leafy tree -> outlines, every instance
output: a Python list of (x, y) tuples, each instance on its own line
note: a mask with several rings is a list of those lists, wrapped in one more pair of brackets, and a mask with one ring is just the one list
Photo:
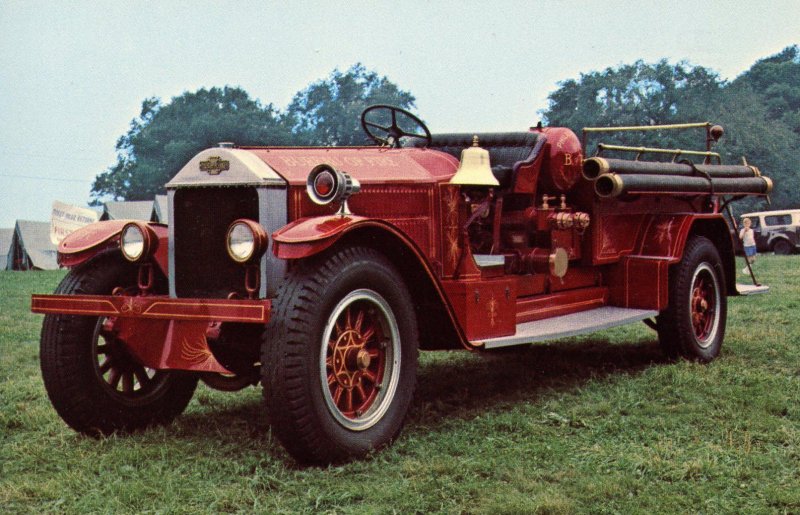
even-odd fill
[[(559, 89), (549, 95), (549, 107), (541, 114), (549, 124), (569, 127), (578, 132), (585, 126), (653, 125), (705, 121), (722, 124), (727, 133), (715, 148), (727, 163), (741, 162), (743, 156), (775, 181), (776, 189), (771, 197), (775, 208), (800, 206), (800, 178), (795, 168), (800, 161), (800, 53), (796, 45), (754, 64), (752, 68), (730, 83), (722, 82), (715, 73), (702, 67), (680, 63), (673, 65), (664, 60), (651, 65), (640, 61), (630, 65), (582, 74), (578, 80), (572, 79), (559, 83)], [(598, 141), (667, 148), (696, 149), (703, 147), (703, 132), (698, 131), (659, 131), (616, 133), (605, 133), (589, 141), (587, 152), (591, 153)], [(743, 201), (742, 208), (750, 209), (766, 207), (761, 199)]]
[[(669, 64), (665, 59), (651, 65), (640, 60), (632, 64), (581, 75), (579, 80), (570, 79), (560, 83), (559, 89), (549, 95), (549, 107), (542, 113), (545, 121), (552, 125), (571, 127), (576, 132), (587, 126), (618, 126), (670, 124), (689, 120), (693, 115), (691, 107), (709, 101), (724, 85), (715, 73), (700, 66), (691, 66), (684, 62)], [(687, 146), (678, 133), (634, 132), (623, 136), (603, 134), (602, 140), (606, 143), (619, 143), (623, 141), (632, 145)]]
[[(711, 103), (707, 104), (704, 118), (721, 124), (725, 129), (725, 135), (714, 150), (719, 151), (725, 163), (741, 163), (744, 157), (749, 164), (757, 165), (763, 173), (774, 181), (776, 187), (771, 195), (771, 208), (787, 208), (800, 206), (800, 177), (797, 172), (797, 166), (800, 161), (800, 138), (787, 124), (773, 118), (769, 107), (763, 100), (763, 96), (748, 84), (734, 82), (723, 90)], [(748, 198), (736, 204), (740, 210), (767, 209), (766, 201), (759, 198)]]
[(408, 92), (402, 90), (385, 76), (381, 77), (375, 71), (369, 71), (358, 62), (345, 72), (334, 70), (328, 78), (317, 81), (295, 95), (285, 114), (284, 120), (291, 128), (299, 144), (328, 146), (339, 145), (343, 146), (364, 144), (367, 140), (360, 126), (360, 114), (367, 106), (375, 104), (388, 104), (408, 109), (414, 107), (415, 97)]
[(92, 187), (93, 203), (98, 204), (107, 199), (122, 200), (152, 199), (155, 193), (163, 192), (164, 185), (196, 152), (222, 141), (232, 141), (239, 145), (354, 145), (366, 142), (359, 121), (360, 112), (369, 105), (379, 103), (396, 105), (405, 108), (414, 107), (414, 97), (387, 79), (357, 63), (344, 73), (334, 70), (328, 78), (314, 83), (296, 95), (284, 114), (269, 104), (264, 106), (241, 89), (231, 87), (203, 89), (193, 93), (187, 92), (165, 104), (156, 98), (144, 99), (140, 116), (132, 121), (129, 131), (117, 140), (117, 163), (97, 176)]
[(164, 185), (194, 154), (221, 141), (232, 141), (239, 145), (288, 144), (291, 136), (279, 119), (272, 105), (263, 106), (240, 88), (225, 87), (199, 90), (193, 93), (186, 92), (164, 105), (157, 97), (143, 100), (140, 117), (132, 121), (129, 131), (118, 140), (116, 147), (118, 154), (117, 163), (96, 177), (92, 187), (93, 202), (97, 204), (108, 198), (119, 200), (147, 200), (164, 190)]
[(750, 69), (735, 80), (733, 84), (745, 84), (749, 86), (762, 97), (762, 101), (768, 109), (768, 114), (772, 119), (782, 121), (795, 132), (800, 135), (800, 48), (795, 45), (787, 48), (775, 55), (757, 61)]

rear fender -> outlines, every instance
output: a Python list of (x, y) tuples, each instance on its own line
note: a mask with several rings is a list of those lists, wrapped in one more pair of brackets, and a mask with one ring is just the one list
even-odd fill
[[(136, 220), (110, 220), (87, 225), (71, 233), (58, 244), (58, 262), (61, 266), (72, 268), (103, 252), (119, 248), (119, 241), (122, 230), (125, 225)], [(166, 277), (168, 269), (168, 230), (166, 225), (150, 222), (137, 221), (146, 225), (156, 234), (158, 243), (154, 255), (154, 260)]]
[(735, 259), (733, 233), (726, 220), (721, 214), (707, 213), (709, 214), (699, 214), (683, 215), (675, 217), (673, 226), (671, 231), (655, 231), (651, 233), (652, 241), (671, 242), (665, 246), (671, 250), (663, 255), (669, 259), (670, 264), (675, 264), (683, 258), (684, 250), (689, 237), (695, 235), (702, 236), (710, 240), (716, 247), (720, 256), (725, 276), (726, 287), (728, 295), (736, 295), (737, 290), (736, 285)]
[(725, 219), (720, 214), (659, 214), (652, 217), (639, 233), (632, 252), (621, 259), (609, 269), (612, 303), (624, 307), (661, 310), (666, 309), (668, 303), (669, 279), (669, 267), (681, 261), (688, 239), (693, 235), (703, 236), (711, 240), (719, 252), (725, 276), (728, 293), (732, 295), (736, 293), (734, 249), (731, 232)]
[(696, 235), (703, 236), (711, 240), (717, 249), (720, 256), (725, 274), (727, 295), (737, 295), (735, 263), (735, 250), (733, 234), (726, 220), (720, 214), (713, 217), (701, 218), (695, 218), (691, 227), (691, 234)]

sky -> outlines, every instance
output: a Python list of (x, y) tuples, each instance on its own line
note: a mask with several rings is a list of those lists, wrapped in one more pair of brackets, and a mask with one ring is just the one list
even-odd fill
[(0, 228), (13, 227), (17, 219), (49, 221), (53, 200), (86, 206), (93, 178), (116, 162), (115, 143), (140, 113), (142, 100), (155, 96), (166, 102), (186, 91), (225, 85), (238, 86), (260, 101), (284, 110), (294, 94), (337, 69), (344, 71), (358, 61), (416, 96), (416, 112), (433, 132), (478, 131), (519, 131), (535, 125), (559, 81), (642, 59), (650, 63), (663, 58), (704, 66), (731, 81), (757, 60), (800, 42), (800, 0), (697, 1), (464, 1), (458, 2), (386, 1), (162, 1), (156, 2), (0, 0)]

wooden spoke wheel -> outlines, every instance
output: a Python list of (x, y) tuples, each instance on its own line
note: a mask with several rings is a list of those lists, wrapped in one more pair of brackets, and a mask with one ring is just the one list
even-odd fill
[(95, 356), (94, 367), (97, 378), (109, 394), (115, 397), (119, 402), (128, 405), (146, 404), (150, 396), (166, 383), (168, 373), (147, 367), (139, 363), (128, 351), (124, 343), (116, 337), (114, 330), (114, 319), (102, 317), (97, 320), (92, 339), (92, 352)]
[(719, 329), (720, 315), (718, 307), (720, 303), (720, 294), (719, 281), (714, 271), (708, 263), (704, 262), (699, 265), (694, 273), (690, 295), (690, 300), (692, 324), (697, 345), (703, 348), (707, 348), (713, 344), (716, 334)]
[[(44, 320), (41, 337), (40, 355), (42, 372), (45, 388), (54, 407), (65, 422), (75, 430), (92, 435), (112, 433), (121, 430), (133, 430), (154, 424), (168, 423), (183, 411), (191, 399), (197, 383), (196, 375), (179, 371), (157, 371), (144, 366), (129, 353), (124, 343), (116, 337), (113, 318), (56, 314), (47, 314)], [(107, 295), (117, 288), (135, 288), (137, 268), (120, 257), (118, 251), (99, 255), (71, 270), (61, 282), (55, 293), (68, 295), (73, 293)]]
[(340, 301), (329, 318), (322, 341), (320, 373), (328, 388), (323, 390), (327, 406), (339, 423), (352, 430), (367, 429), (380, 419), (391, 404), (397, 387), (401, 362), (399, 329), (391, 309), (385, 299), (372, 290), (362, 289), (351, 292)]
[(725, 277), (719, 253), (711, 241), (702, 236), (693, 236), (687, 242), (682, 260), (670, 269), (669, 284), (669, 306), (657, 317), (657, 327), (660, 344), (669, 357), (681, 357), (702, 362), (711, 361), (719, 355), (724, 337), (727, 305), (726, 300)]
[(278, 294), (272, 319), (265, 332), (262, 354), (262, 380), (273, 432), (297, 461), (304, 464), (328, 464), (361, 457), (390, 443), (400, 432), (415, 389), (417, 361), (417, 323), (409, 292), (398, 272), (385, 256), (373, 249), (361, 247), (345, 247), (297, 264), (290, 273)]

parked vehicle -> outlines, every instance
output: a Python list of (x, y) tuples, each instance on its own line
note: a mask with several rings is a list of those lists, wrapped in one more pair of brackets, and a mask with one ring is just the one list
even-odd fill
[(800, 250), (800, 208), (790, 210), (781, 210), (746, 213), (741, 215), (741, 219), (750, 218), (756, 242), (757, 250), (761, 252), (773, 252), (780, 255), (786, 255)]
[[(723, 166), (709, 146), (722, 135), (721, 127), (705, 123), (679, 126), (704, 129), (707, 147), (697, 152), (598, 145), (598, 154), (584, 161), (584, 144), (570, 129), (540, 126), (520, 133), (432, 134), (416, 116), (394, 106), (373, 106), (362, 112), (362, 128), (377, 145), (342, 148), (237, 147), (228, 143), (199, 152), (167, 185), (170, 226), (138, 221), (107, 221), (88, 226), (67, 237), (59, 246), (59, 262), (71, 270), (53, 295), (33, 295), (32, 310), (45, 315), (41, 341), (41, 365), (47, 393), (60, 416), (78, 432), (104, 434), (168, 422), (184, 411), (199, 379), (213, 388), (233, 391), (261, 382), (274, 433), (299, 463), (323, 464), (359, 458), (398, 437), (415, 390), (418, 350), (457, 349), (481, 353), (645, 320), (656, 332), (666, 354), (704, 362), (717, 358), (725, 336), (727, 296), (746, 291), (735, 284), (734, 251), (728, 226), (720, 211), (729, 197), (769, 194), (773, 184), (753, 166)], [(638, 160), (642, 153), (696, 158), (703, 162), (664, 163)], [(637, 160), (607, 157), (634, 152)], [(610, 129), (588, 128), (583, 137)], [(676, 127), (635, 127), (639, 131)]]

